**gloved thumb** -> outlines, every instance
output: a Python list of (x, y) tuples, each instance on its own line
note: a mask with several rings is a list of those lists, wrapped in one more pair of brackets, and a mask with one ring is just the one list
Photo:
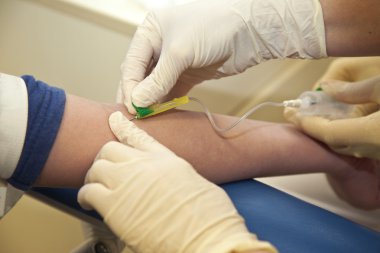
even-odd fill
[(360, 104), (367, 103), (371, 102), (380, 103), (380, 76), (377, 77), (356, 82), (330, 81), (326, 81), (321, 84), (321, 88), (327, 93), (331, 96), (338, 100), (342, 102), (354, 104)]
[(109, 118), (109, 125), (111, 130), (119, 141), (129, 146), (138, 150), (145, 151), (155, 151), (166, 152), (171, 153), (171, 151), (164, 146), (147, 133), (138, 127), (132, 122), (128, 119), (119, 111), (118, 111), (111, 114)]
[(158, 102), (165, 96), (166, 96), (176, 83), (179, 77), (189, 65), (183, 60), (175, 53), (167, 53), (162, 55), (152, 73), (148, 76), (133, 89), (132, 94), (132, 100), (133, 104), (139, 107), (147, 107)]

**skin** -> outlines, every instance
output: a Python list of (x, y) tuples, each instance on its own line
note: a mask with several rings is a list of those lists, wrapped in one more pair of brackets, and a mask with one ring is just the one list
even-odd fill
[(365, 0), (361, 1), (351, 0), (320, 0), (321, 6), (323, 10), (325, 25), (327, 51), (329, 56), (371, 56), (380, 55), (380, 19), (378, 18), (380, 15), (380, 3), (376, 0)]
[[(337, 155), (320, 143), (303, 134), (292, 125), (263, 122), (248, 120), (226, 136), (221, 136), (215, 133), (203, 113), (180, 111), (173, 111), (162, 115), (142, 120), (136, 120), (135, 123), (177, 154), (190, 162), (199, 173), (214, 183), (220, 183), (249, 178), (267, 176), (323, 172), (336, 179), (346, 193), (355, 188), (356, 198), (366, 196), (364, 205), (360, 203), (366, 208), (380, 208), (379, 193), (379, 178), (371, 173), (375, 170), (372, 160), (358, 159)], [(84, 178), (100, 148), (109, 141), (116, 140), (108, 126), (108, 118), (111, 113), (118, 110), (122, 111), (128, 118), (132, 118), (122, 105), (102, 104), (72, 95), (67, 95), (66, 106), (61, 126), (54, 144), (37, 184), (41, 186), (60, 187), (79, 187), (83, 185)], [(217, 114), (217, 121), (219, 125), (229, 125), (237, 118)], [(353, 179), (359, 174), (368, 184), (362, 184)]]

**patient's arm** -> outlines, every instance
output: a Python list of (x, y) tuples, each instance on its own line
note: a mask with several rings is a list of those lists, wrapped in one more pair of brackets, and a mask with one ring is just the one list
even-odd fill
[[(336, 173), (354, 168), (347, 160), (328, 151), (325, 147), (299, 132), (290, 125), (278, 124), (248, 120), (238, 126), (236, 130), (228, 136), (223, 138), (215, 133), (203, 113), (180, 111), (175, 111), (143, 120), (136, 120), (135, 123), (177, 154), (188, 161), (204, 176), (214, 182), (219, 183), (241, 179), (264, 176), (319, 172), (331, 172)], [(108, 116), (113, 112), (119, 110), (129, 117), (129, 115), (122, 105), (106, 105), (71, 95), (67, 95), (67, 101), (62, 123), (53, 147), (37, 184), (43, 186), (80, 187), (83, 183), (84, 177), (101, 146), (107, 142), (115, 139), (108, 126)], [(229, 124), (237, 118), (218, 115), (217, 120), (220, 125)]]

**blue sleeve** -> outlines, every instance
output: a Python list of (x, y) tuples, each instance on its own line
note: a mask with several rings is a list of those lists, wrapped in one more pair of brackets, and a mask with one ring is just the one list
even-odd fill
[(28, 190), (35, 182), (39, 176), (44, 166), (53, 145), (59, 129), (65, 108), (66, 97), (65, 92), (61, 89), (50, 86), (41, 81), (37, 81), (33, 76), (22, 76), (26, 85), (28, 93), (28, 118), (26, 136), (21, 156), (17, 166), (13, 174), (8, 180), (9, 183), (18, 188), (24, 190)]

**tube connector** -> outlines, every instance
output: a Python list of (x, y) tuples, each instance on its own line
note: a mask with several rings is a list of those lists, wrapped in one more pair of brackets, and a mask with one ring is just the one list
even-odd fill
[(287, 100), (283, 101), (283, 106), (286, 107), (298, 108), (305, 109), (322, 101), (323, 100), (322, 97), (323, 94), (321, 92), (317, 93), (313, 92), (306, 92), (302, 94), (301, 95), (299, 98), (291, 100)]
[(282, 102), (283, 106), (285, 107), (300, 108), (302, 104), (302, 100), (300, 99), (294, 99), (292, 100), (286, 100)]

